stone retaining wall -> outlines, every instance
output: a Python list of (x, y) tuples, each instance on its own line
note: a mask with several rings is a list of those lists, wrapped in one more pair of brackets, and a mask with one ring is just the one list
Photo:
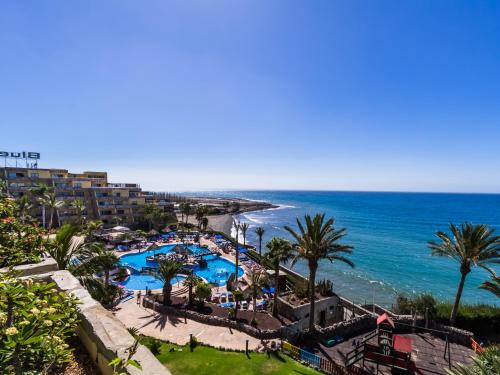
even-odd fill
[[(109, 311), (91, 297), (89, 293), (69, 271), (58, 271), (42, 276), (46, 281), (54, 282), (59, 290), (76, 296), (80, 301), (78, 312), (81, 322), (77, 333), (92, 359), (103, 375), (112, 375), (112, 370), (107, 364), (117, 356), (127, 358), (127, 350), (133, 345), (135, 340), (124, 325)], [(159, 362), (145, 346), (139, 345), (136, 353), (133, 358), (141, 364), (142, 371), (130, 365), (126, 369), (126, 373), (132, 375), (148, 374), (155, 375), (171, 375), (170, 371)]]
[(322, 328), (316, 327), (319, 334), (324, 338), (328, 338), (334, 336), (340, 336), (346, 339), (357, 335), (364, 332), (368, 332), (376, 329), (376, 318), (370, 314), (366, 314), (346, 321), (342, 321), (334, 324), (330, 326)]
[[(52, 258), (48, 257), (37, 263), (21, 265), (13, 267), (15, 271), (19, 272), (19, 277), (24, 277), (33, 275), (44, 274), (50, 272), (57, 271), (58, 267), (56, 261)], [(7, 272), (9, 268), (1, 268), (0, 272)]]
[[(73, 295), (79, 299), (78, 312), (80, 323), (77, 332), (81, 342), (85, 347), (90, 357), (103, 375), (112, 375), (112, 369), (107, 364), (118, 356), (124, 358), (128, 355), (127, 350), (133, 345), (135, 340), (124, 325), (98, 302), (92, 298), (88, 292), (69, 271), (58, 270), (56, 262), (52, 258), (48, 258), (39, 263), (13, 267), (20, 272), (20, 277), (28, 277), (47, 282), (54, 282), (58, 290)], [(136, 353), (133, 358), (141, 364), (142, 371), (130, 365), (125, 369), (125, 373), (131, 375), (171, 375), (170, 371), (159, 362), (145, 346), (139, 345)], [(8, 269), (0, 269), (0, 272), (4, 272)]]
[(273, 330), (260, 330), (247, 324), (238, 322), (225, 318), (203, 314), (190, 310), (182, 310), (169, 306), (164, 306), (158, 302), (153, 301), (150, 297), (143, 297), (143, 306), (165, 314), (173, 315), (190, 319), (202, 323), (217, 326), (222, 326), (238, 330), (257, 338), (267, 340), (281, 337), (281, 329)]

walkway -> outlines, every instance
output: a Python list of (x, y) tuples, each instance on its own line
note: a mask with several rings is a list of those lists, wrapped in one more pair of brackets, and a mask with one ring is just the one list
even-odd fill
[(218, 348), (219, 347), (236, 350), (245, 350), (246, 340), (249, 340), (249, 350), (258, 350), (261, 346), (260, 340), (242, 332), (224, 327), (214, 326), (203, 324), (195, 321), (174, 316), (168, 316), (163, 314), (159, 314), (136, 303), (136, 297), (119, 305), (114, 313), (118, 319), (122, 321), (127, 328), (136, 327), (142, 335), (153, 337), (181, 345), (188, 343), (191, 334), (197, 338), (198, 342)]

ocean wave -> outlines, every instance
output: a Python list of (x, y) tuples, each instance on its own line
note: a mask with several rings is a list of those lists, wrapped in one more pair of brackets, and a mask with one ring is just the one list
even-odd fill
[(266, 209), (266, 211), (277, 210), (285, 209), (290, 208), (297, 208), (297, 206), (290, 205), (284, 204), (276, 204), (278, 207)]
[(258, 219), (256, 216), (258, 215), (250, 214), (242, 214), (241, 216), (248, 220), (249, 221), (258, 224), (263, 224), (265, 223), (262, 219)]

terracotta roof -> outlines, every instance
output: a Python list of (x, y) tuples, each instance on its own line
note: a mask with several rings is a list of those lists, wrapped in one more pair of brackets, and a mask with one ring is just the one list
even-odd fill
[(395, 326), (393, 320), (386, 314), (388, 313), (385, 313), (381, 315), (377, 318), (377, 325), (379, 325), (384, 322), (386, 321), (394, 328)]

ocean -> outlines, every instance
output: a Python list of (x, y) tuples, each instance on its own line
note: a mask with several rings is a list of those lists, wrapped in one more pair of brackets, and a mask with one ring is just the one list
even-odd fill
[[(353, 192), (295, 191), (225, 191), (221, 192), (195, 192), (199, 196), (234, 197), (265, 201), (277, 204), (280, 208), (241, 214), (238, 219), (250, 225), (246, 242), (257, 246), (258, 241), (253, 229), (259, 225), (265, 228), (263, 251), (266, 242), (274, 236), (292, 238), (284, 229), (285, 225), (296, 226), (296, 218), (302, 218), (306, 214), (325, 213), (327, 217), (335, 217), (335, 227), (347, 227), (347, 235), (343, 241), (354, 246), (354, 251), (351, 257), (355, 264), (354, 269), (340, 263), (321, 262), (316, 280), (327, 278), (333, 281), (336, 293), (359, 303), (376, 303), (390, 307), (399, 293), (410, 295), (427, 292), (442, 300), (453, 300), (459, 281), (459, 264), (452, 259), (431, 256), (427, 244), (428, 240), (436, 239), (435, 232), (439, 230), (447, 231), (450, 222), (457, 224), (464, 222), (481, 223), (500, 229), (500, 195), (475, 194)], [(477, 288), (488, 277), (488, 272), (476, 268), (468, 275), (462, 298), (462, 302), (498, 304), (498, 299), (492, 294)], [(307, 276), (307, 265), (299, 262), (293, 269)]]

